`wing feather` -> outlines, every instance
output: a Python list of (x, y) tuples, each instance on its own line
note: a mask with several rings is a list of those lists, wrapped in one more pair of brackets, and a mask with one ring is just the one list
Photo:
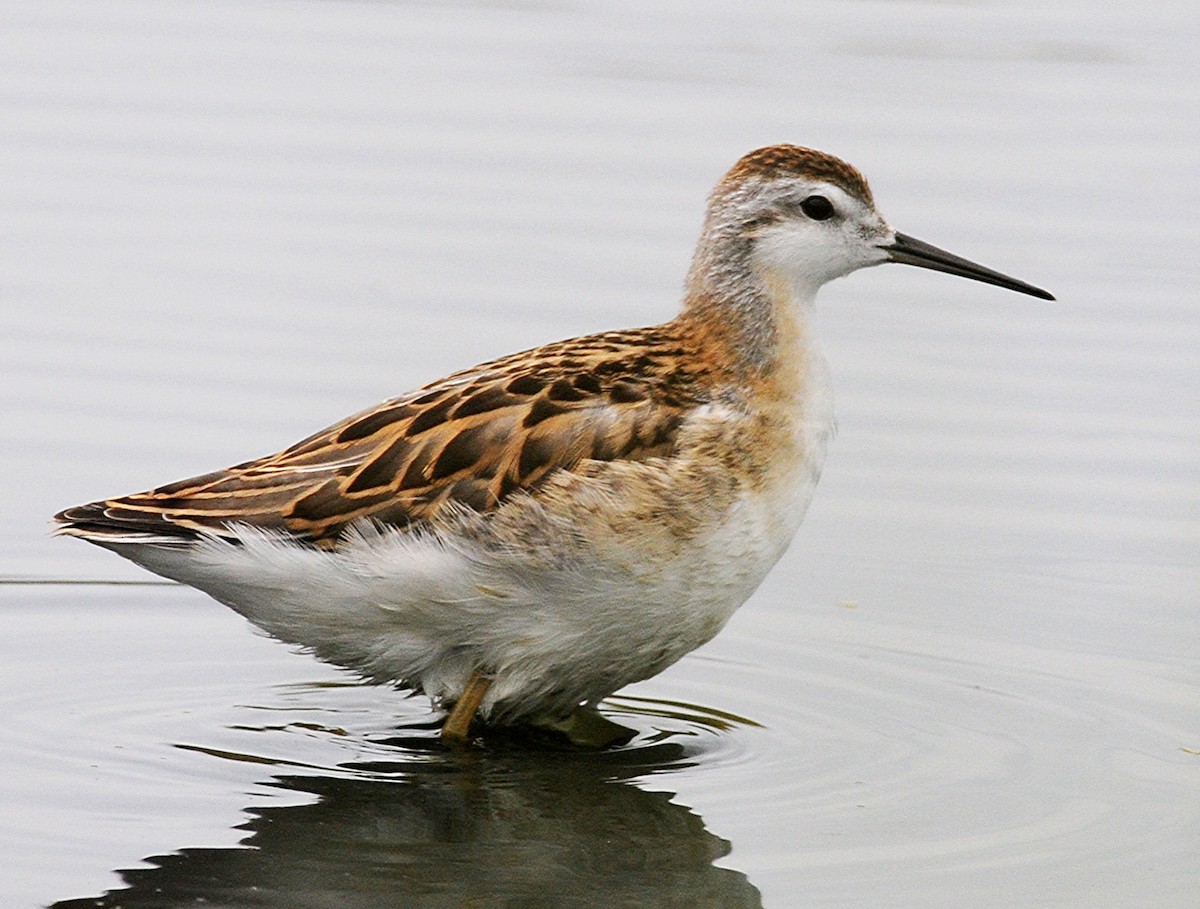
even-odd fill
[(585, 461), (639, 460), (670, 455), (686, 409), (698, 402), (698, 383), (679, 366), (677, 343), (663, 328), (609, 333), (548, 346), (448, 377), (344, 420), (276, 454), (143, 492), (68, 509), (57, 516), (62, 532), (111, 537), (133, 532), (182, 537), (241, 524), (285, 531), (320, 545), (333, 545), (350, 523), (363, 518), (404, 526), (423, 525), (451, 508), (489, 512), (520, 491), (532, 492), (554, 471), (572, 470)]

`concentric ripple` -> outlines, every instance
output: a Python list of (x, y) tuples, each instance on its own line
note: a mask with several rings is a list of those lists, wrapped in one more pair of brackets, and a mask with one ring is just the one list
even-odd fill
[[(1196, 815), (1195, 690), (1187, 667), (1163, 660), (1070, 653), (886, 626), (848, 609), (823, 618), (750, 609), (709, 647), (660, 676), (605, 700), (603, 715), (636, 731), (629, 744), (597, 753), (534, 737), (490, 736), (469, 749), (443, 746), (428, 701), (356, 681), (247, 631), (244, 623), (190, 591), (174, 588), (88, 592), (88, 609), (40, 587), (5, 605), (11, 636), (6, 663), (23, 684), (9, 697), (6, 760), (21, 771), (3, 798), (23, 825), (0, 846), (32, 859), (55, 836), (66, 890), (43, 897), (106, 892), (99, 905), (159, 905), (148, 894), (237, 903), (266, 888), (284, 905), (316, 887), (334, 893), (347, 872), (390, 894), (400, 867), (412, 892), (452, 892), (466, 900), (505, 879), (514, 894), (535, 894), (546, 879), (611, 902), (613, 880), (652, 894), (694, 893), (696, 905), (758, 905), (758, 891), (802, 878), (818, 904), (865, 885), (903, 887), (911, 900), (970, 894), (1054, 875), (1086, 890), (1133, 861), (1185, 863)], [(125, 890), (108, 890), (106, 873), (146, 859), (151, 868), (120, 873)], [(52, 650), (60, 658), (54, 678), (34, 677)], [(641, 868), (630, 878), (611, 870)]]
[(519, 754), (525, 764), (531, 759), (587, 765), (599, 774), (610, 772), (614, 778), (676, 772), (686, 768), (730, 762), (746, 748), (735, 732), (760, 725), (723, 710), (682, 701), (616, 694), (601, 704), (602, 716), (629, 729), (632, 737), (628, 743), (603, 750), (576, 746), (557, 734), (528, 729), (486, 730), (467, 749), (443, 743), (439, 736), (442, 716), (431, 712), (427, 701), (354, 681), (326, 681), (275, 686), (267, 693), (272, 700), (237, 706), (244, 718), (216, 733), (223, 745), (175, 742), (177, 748), (235, 762), (364, 779), (403, 779), (407, 774), (426, 772), (430, 766), (455, 761), (469, 753), (475, 761)]
[(876, 624), (849, 610), (821, 620), (805, 614), (803, 639), (781, 642), (778, 629), (800, 627), (793, 615), (750, 611), (724, 646), (753, 660), (697, 656), (690, 667), (692, 680), (720, 678), (724, 698), (758, 719), (765, 730), (743, 729), (753, 760), (727, 763), (718, 774), (690, 776), (680, 788), (680, 797), (706, 806), (706, 815), (738, 844), (743, 834), (756, 836), (760, 852), (750, 864), (785, 875), (802, 872), (815, 883), (810, 894), (829, 899), (862, 885), (864, 875), (892, 881), (945, 903), (947, 880), (967, 894), (988, 887), (1012, 887), (1013, 879), (1074, 881), (1083, 893), (1134, 857), (1186, 868), (1189, 835), (1200, 806), (1194, 783), (1197, 703), (1194, 672), (1180, 663), (1028, 647)]

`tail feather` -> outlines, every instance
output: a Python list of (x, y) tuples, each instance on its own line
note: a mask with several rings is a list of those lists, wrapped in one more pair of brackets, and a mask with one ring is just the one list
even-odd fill
[(65, 509), (54, 516), (52, 533), (56, 535), (73, 536), (99, 543), (150, 543), (162, 545), (188, 545), (203, 536), (195, 530), (173, 523), (161, 513), (136, 511), (122, 507), (116, 502), (98, 501)]

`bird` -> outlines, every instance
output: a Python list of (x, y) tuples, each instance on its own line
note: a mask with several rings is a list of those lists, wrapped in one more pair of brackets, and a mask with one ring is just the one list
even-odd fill
[(944, 272), (1051, 301), (1052, 294), (894, 230), (878, 211), (867, 181), (853, 165), (815, 149), (779, 143), (742, 156), (712, 190), (677, 316), (659, 325), (597, 333), (536, 347), (451, 374), (342, 420), (274, 454), (145, 491), (68, 508), (55, 516), (54, 531), (104, 547), (157, 574), (202, 590), (267, 633), (369, 680), (422, 693), (446, 716), (439, 736), (448, 743), (473, 742), (472, 730), (520, 725), (565, 730), (617, 689), (654, 676), (715, 636), (785, 553), (813, 496), (834, 427), (829, 369), (814, 335), (814, 301), (820, 286), (865, 267), (894, 262)]

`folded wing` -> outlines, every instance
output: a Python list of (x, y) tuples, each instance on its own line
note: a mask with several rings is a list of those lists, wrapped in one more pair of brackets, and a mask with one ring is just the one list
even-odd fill
[[(349, 523), (365, 518), (396, 526), (420, 526), (452, 507), (488, 512), (519, 491), (534, 491), (551, 472), (574, 469), (583, 461), (637, 460), (671, 455), (685, 408), (694, 403), (691, 377), (672, 370), (680, 352), (650, 329), (593, 336), (538, 349), (535, 356), (520, 354), (454, 375), (342, 421), (276, 454), (140, 493), (73, 507), (56, 516), (61, 532), (93, 539), (185, 540), (199, 533), (220, 533), (231, 525), (247, 525), (286, 532), (319, 545), (332, 546)], [(637, 359), (629, 359), (630, 342), (636, 342)]]

